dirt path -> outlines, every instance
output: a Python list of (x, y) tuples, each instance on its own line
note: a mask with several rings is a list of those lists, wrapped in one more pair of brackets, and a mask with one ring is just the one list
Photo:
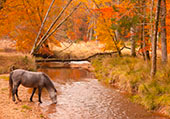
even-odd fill
[(28, 89), (21, 86), (19, 88), (19, 95), (22, 100), (22, 102), (18, 102), (18, 104), (14, 104), (12, 101), (12, 99), (9, 99), (8, 82), (8, 80), (3, 79), (0, 77), (0, 109), (0, 119), (47, 119), (43, 114), (41, 111), (41, 109), (38, 102), (37, 101), (37, 96), (35, 95), (34, 101), (36, 101), (32, 103), (30, 102), (29, 101), (30, 94), (28, 93)]

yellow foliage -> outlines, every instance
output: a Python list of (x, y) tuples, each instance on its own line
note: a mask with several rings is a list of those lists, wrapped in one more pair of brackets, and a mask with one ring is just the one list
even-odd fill
[(95, 30), (96, 32), (95, 36), (97, 37), (97, 41), (98, 40), (106, 46), (102, 49), (105, 50), (118, 50), (116, 49), (121, 47), (121, 45), (120, 41), (116, 41), (115, 36), (115, 30), (111, 28), (111, 27), (113, 23), (117, 24), (115, 22), (110, 19), (113, 17), (114, 13), (112, 8), (110, 7), (106, 8), (103, 8), (96, 11), (99, 11), (100, 13), (99, 12), (100, 16), (98, 17)]

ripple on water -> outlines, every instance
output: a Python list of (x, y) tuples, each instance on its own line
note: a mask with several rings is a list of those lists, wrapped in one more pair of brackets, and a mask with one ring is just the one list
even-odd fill
[(141, 106), (134, 104), (130, 102), (121, 94), (117, 91), (113, 89), (104, 86), (99, 83), (96, 79), (92, 79), (92, 75), (87, 71), (82, 69), (67, 69), (63, 68), (65, 69), (50, 69), (46, 70), (40, 69), (45, 72), (52, 78), (55, 83), (58, 91), (59, 89), (58, 101), (57, 105), (51, 105), (51, 101), (48, 97), (43, 98), (44, 103), (41, 106), (44, 112), (48, 115), (50, 119), (167, 119), (167, 118), (154, 115), (144, 110)]

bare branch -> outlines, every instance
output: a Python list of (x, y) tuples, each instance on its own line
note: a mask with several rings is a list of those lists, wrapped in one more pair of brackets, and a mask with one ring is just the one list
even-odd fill
[(41, 46), (56, 30), (58, 30), (59, 27), (66, 21), (67, 21), (67, 20), (74, 12), (75, 10), (76, 12), (77, 8), (81, 5), (81, 1), (72, 11), (67, 17), (58, 24), (54, 30), (43, 39), (41, 39), (37, 45), (37, 46), (34, 51), (35, 52), (37, 52)]
[(53, 4), (55, 0), (52, 0), (52, 1), (49, 7), (44, 19), (42, 23), (39, 31), (35, 40), (33, 47), (31, 51), (31, 53), (32, 55), (36, 46), (37, 42), (42, 30), (47, 18)]
[[(53, 28), (53, 27), (59, 19), (60, 18), (66, 9), (69, 5), (73, 1), (71, 0), (66, 5), (62, 10), (53, 22), (45, 34), (43, 36), (38, 43), (37, 47), (41, 47), (39, 45), (42, 41), (44, 41), (44, 39), (46, 39), (47, 36), (52, 28)], [(36, 50), (37, 48), (35, 47), (32, 49), (31, 54), (33, 54), (35, 52), (39, 50)], [(36, 45), (36, 43), (35, 44)], [(39, 48), (38, 49), (39, 49)]]

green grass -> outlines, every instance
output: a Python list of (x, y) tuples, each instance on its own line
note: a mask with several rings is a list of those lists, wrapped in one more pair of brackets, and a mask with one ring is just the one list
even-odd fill
[(40, 114), (40, 118), (45, 118), (43, 114)]
[(95, 74), (98, 79), (103, 82), (116, 85), (119, 88), (123, 89), (132, 95), (130, 97), (133, 102), (139, 103), (145, 106), (147, 109), (152, 110), (156, 110), (160, 108), (161, 107), (168, 107), (166, 111), (167, 112), (166, 114), (170, 116), (170, 113), (168, 112), (170, 104), (170, 64), (164, 65), (160, 65), (162, 64), (158, 62), (158, 69), (155, 78), (151, 78), (150, 75), (150, 63), (145, 62), (143, 59), (130, 57), (131, 56), (117, 57), (119, 56), (115, 56), (111, 57), (98, 57), (92, 60), (92, 64), (95, 69)]
[(7, 91), (9, 89), (7, 88), (2, 88), (1, 91)]
[(31, 110), (33, 108), (27, 105), (22, 105), (22, 109)]
[(9, 80), (9, 76), (7, 76), (1, 75), (0, 78), (1, 79)]
[(14, 108), (14, 110), (20, 110), (18, 108)]

